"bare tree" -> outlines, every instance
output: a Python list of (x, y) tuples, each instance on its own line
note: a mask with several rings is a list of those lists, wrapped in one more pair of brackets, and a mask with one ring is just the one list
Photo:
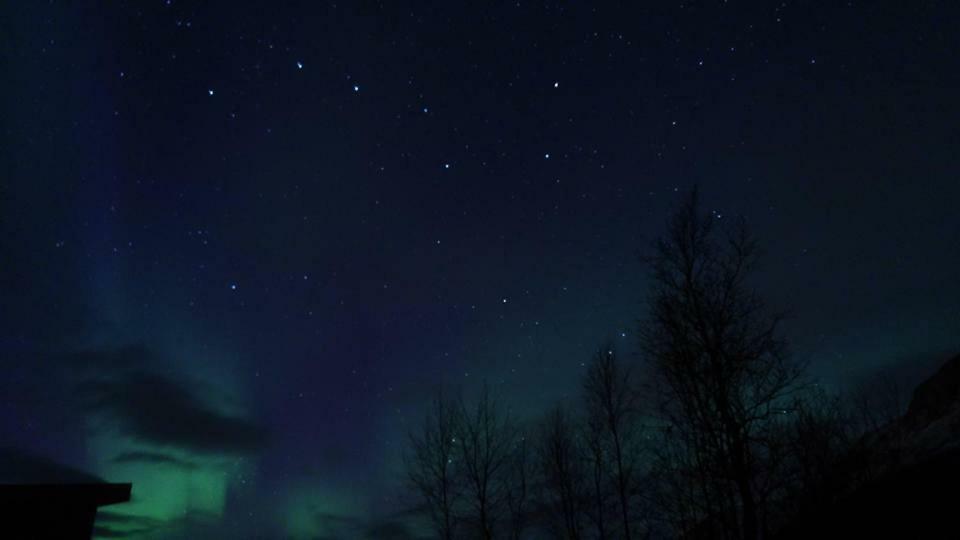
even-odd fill
[(753, 540), (761, 535), (762, 519), (757, 482), (760, 472), (766, 468), (761, 440), (770, 423), (779, 420), (801, 374), (800, 367), (788, 360), (778, 329), (781, 317), (767, 314), (761, 299), (748, 285), (747, 278), (757, 261), (758, 247), (742, 222), (727, 232), (715, 227), (716, 217), (701, 212), (695, 190), (669, 221), (666, 235), (656, 243), (653, 255), (649, 259), (653, 286), (649, 319), (641, 332), (641, 346), (651, 365), (663, 417), (689, 456), (684, 459), (699, 468), (702, 496), (716, 500), (702, 502), (704, 512), (721, 503), (720, 515), (699, 517), (719, 521), (730, 536)]
[(598, 540), (606, 540), (608, 536), (607, 528), (609, 497), (607, 486), (608, 482), (608, 470), (609, 461), (605, 442), (606, 434), (603, 424), (596, 417), (588, 417), (584, 430), (584, 436), (587, 448), (586, 459), (590, 472), (590, 481), (591, 501), (587, 514), (595, 527)]
[(455, 463), (457, 448), (457, 434), (460, 430), (460, 417), (455, 404), (446, 399), (439, 391), (433, 401), (432, 406), (419, 433), (410, 434), (411, 454), (406, 458), (408, 478), (413, 488), (420, 496), (429, 513), (439, 537), (444, 540), (451, 540), (456, 537), (456, 510), (461, 494), (461, 482), (455, 475), (460, 463)]
[(888, 428), (904, 415), (908, 400), (900, 383), (892, 373), (882, 371), (860, 382), (853, 390), (851, 397), (856, 415), (855, 422), (859, 430), (863, 433), (875, 432)]
[(543, 482), (544, 502), (551, 515), (556, 518), (560, 526), (554, 528), (557, 537), (569, 540), (580, 540), (582, 536), (581, 513), (582, 515), (586, 488), (583, 467), (583, 452), (575, 424), (569, 413), (561, 406), (557, 406), (547, 416), (541, 428), (537, 449), (539, 468)]
[(631, 517), (632, 498), (637, 472), (637, 432), (639, 425), (639, 395), (633, 385), (631, 370), (619, 361), (612, 345), (607, 345), (595, 354), (585, 376), (583, 387), (589, 420), (599, 438), (599, 442), (606, 445), (610, 456), (619, 514), (624, 538), (631, 539)]
[(510, 528), (509, 532), (511, 540), (520, 540), (527, 525), (528, 513), (531, 491), (531, 459), (528, 442), (525, 436), (520, 433), (514, 433), (512, 447), (509, 457), (505, 476), (501, 479), (504, 483), (505, 501), (510, 521)]
[(504, 477), (508, 472), (513, 453), (515, 432), (509, 420), (504, 416), (490, 396), (488, 389), (485, 385), (475, 405), (471, 408), (461, 400), (460, 408), (462, 421), (458, 440), (461, 465), (472, 511), (472, 520), (483, 540), (490, 540), (494, 537), (498, 518), (504, 509), (502, 503), (506, 500), (508, 484)]
[(843, 461), (849, 458), (856, 437), (851, 426), (850, 412), (839, 397), (830, 395), (818, 388), (814, 388), (797, 400), (793, 408), (793, 418), (786, 432), (789, 455), (788, 496), (784, 499), (791, 505), (793, 513), (814, 512), (833, 503), (835, 498), (843, 495), (851, 480), (847, 475), (857, 472), (848, 470), (849, 466), (842, 467)]
[(909, 401), (896, 377), (888, 372), (881, 372), (860, 382), (853, 390), (850, 396), (850, 406), (853, 412), (851, 423), (859, 436), (854, 447), (862, 466), (863, 482), (879, 476), (901, 466), (908, 440), (907, 426), (902, 419)]

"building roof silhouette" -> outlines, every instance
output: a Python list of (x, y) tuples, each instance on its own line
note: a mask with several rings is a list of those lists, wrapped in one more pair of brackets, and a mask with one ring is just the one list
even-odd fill
[(90, 539), (97, 510), (101, 506), (130, 501), (132, 484), (127, 483), (86, 483), (82, 484), (0, 484), (0, 537), (16, 539)]

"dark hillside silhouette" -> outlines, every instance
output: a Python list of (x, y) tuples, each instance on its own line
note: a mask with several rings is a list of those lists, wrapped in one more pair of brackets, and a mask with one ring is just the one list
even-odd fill
[(905, 467), (862, 486), (859, 490), (824, 511), (801, 515), (777, 537), (784, 540), (796, 540), (812, 538), (956, 538), (956, 499), (953, 495), (960, 480), (960, 451), (952, 451), (917, 465)]
[[(951, 495), (960, 481), (960, 354), (947, 362), (932, 376), (917, 387), (906, 413), (875, 432), (864, 434), (862, 444), (867, 448), (851, 448), (851, 454), (884, 453), (883, 443), (890, 440), (891, 431), (902, 435), (901, 462), (887, 465), (884, 470), (844, 493), (843, 486), (834, 486), (841, 496), (835, 503), (802, 513), (781, 532), (778, 538), (789, 539), (824, 537), (956, 538), (956, 499)], [(835, 476), (848, 479), (863, 475), (850, 470), (863, 465), (863, 461), (848, 459), (838, 462)]]
[(960, 354), (948, 361), (938, 370), (936, 374), (919, 385), (915, 390), (909, 407), (904, 418), (905, 424), (914, 429), (920, 429), (941, 418), (960, 405)]

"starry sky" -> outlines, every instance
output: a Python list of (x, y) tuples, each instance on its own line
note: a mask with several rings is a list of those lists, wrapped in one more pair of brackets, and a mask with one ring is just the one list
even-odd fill
[(913, 382), (960, 345), (960, 175), (955, 154), (960, 145), (959, 9), (950, 2), (751, 2), (505, 3), (294, 2), (18, 2), (0, 7), (0, 71), (3, 75), (0, 158), (0, 331), (0, 473), (71, 471), (134, 484), (134, 502), (100, 513), (99, 534), (127, 537), (403, 538), (417, 534), (403, 505), (400, 466), (405, 433), (417, 424), (437, 386), (473, 391), (486, 381), (519, 418), (534, 418), (550, 404), (577, 396), (584, 363), (605, 339), (632, 354), (649, 284), (638, 256), (660, 233), (671, 208), (694, 186), (717, 221), (742, 216), (766, 247), (756, 284), (773, 306), (788, 308), (791, 349), (824, 384), (841, 389), (883, 370)]

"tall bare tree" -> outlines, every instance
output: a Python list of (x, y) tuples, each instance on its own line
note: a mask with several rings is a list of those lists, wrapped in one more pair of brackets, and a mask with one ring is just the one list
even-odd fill
[(606, 441), (606, 431), (600, 419), (594, 416), (588, 416), (583, 430), (586, 449), (586, 461), (589, 469), (590, 483), (590, 502), (586, 514), (590, 519), (596, 530), (598, 540), (606, 540), (609, 536), (607, 528), (609, 498), (608, 487), (608, 468), (610, 463)]
[(513, 435), (512, 447), (504, 477), (500, 480), (504, 483), (504, 497), (509, 519), (509, 536), (511, 540), (521, 540), (528, 523), (529, 505), (531, 501), (531, 475), (532, 471), (530, 446), (526, 436), (516, 431)]
[(619, 361), (612, 344), (603, 347), (594, 355), (584, 379), (583, 388), (589, 422), (607, 448), (610, 458), (620, 520), (624, 538), (630, 540), (634, 489), (636, 484), (639, 418), (639, 395), (632, 379), (632, 370)]
[(582, 536), (582, 523), (581, 516), (585, 509), (586, 481), (584, 471), (584, 448), (578, 437), (577, 428), (569, 412), (563, 406), (557, 406), (547, 416), (541, 428), (537, 448), (537, 458), (541, 477), (543, 481), (543, 501), (552, 518), (556, 519), (559, 526), (554, 527), (557, 537), (569, 540), (580, 540)]
[(494, 539), (498, 519), (505, 513), (505, 503), (509, 487), (507, 476), (515, 448), (514, 444), (516, 432), (511, 423), (490, 396), (489, 390), (485, 385), (475, 405), (471, 407), (462, 401), (460, 405), (461, 427), (458, 441), (462, 472), (472, 513), (471, 520), (484, 540)]
[(453, 540), (456, 536), (456, 510), (462, 494), (462, 482), (457, 476), (457, 470), (460, 465), (457, 461), (457, 435), (460, 431), (460, 418), (456, 403), (450, 401), (438, 392), (419, 432), (410, 434), (411, 453), (406, 457), (406, 468), (410, 484), (420, 496), (429, 513), (438, 536), (444, 540)]
[(787, 358), (779, 331), (780, 316), (768, 314), (759, 295), (746, 282), (757, 261), (758, 247), (742, 220), (729, 230), (717, 228), (717, 217), (700, 210), (697, 194), (694, 190), (669, 221), (666, 235), (658, 241), (649, 260), (653, 285), (649, 318), (641, 330), (641, 346), (651, 366), (663, 416), (677, 441), (683, 445), (684, 461), (697, 465), (700, 480), (713, 486), (701, 486), (702, 496), (715, 501), (701, 501), (704, 509), (721, 505), (720, 513), (712, 516), (701, 514), (699, 518), (724, 523), (725, 535), (751, 540), (761, 537), (763, 516), (756, 483), (760, 472), (766, 468), (762, 438), (796, 388), (802, 370)]

